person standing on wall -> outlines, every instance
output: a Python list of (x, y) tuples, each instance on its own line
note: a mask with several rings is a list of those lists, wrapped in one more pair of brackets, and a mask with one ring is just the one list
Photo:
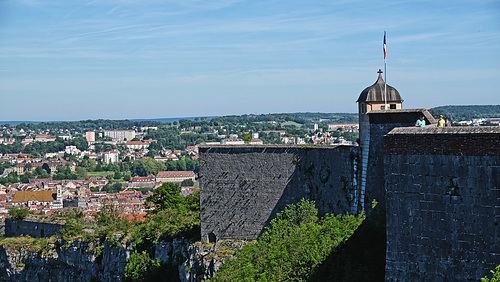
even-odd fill
[(415, 127), (425, 127), (426, 123), (425, 121), (425, 117), (423, 115), (420, 117), (421, 118), (417, 120), (415, 124)]
[(439, 116), (438, 125), (436, 126), (441, 127), (445, 127), (445, 120), (444, 120), (442, 115)]
[(451, 127), (451, 123), (447, 117), (445, 120), (445, 126), (447, 127)]

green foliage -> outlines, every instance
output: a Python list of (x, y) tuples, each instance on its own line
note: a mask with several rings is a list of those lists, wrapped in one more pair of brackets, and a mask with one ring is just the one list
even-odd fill
[(79, 236), (83, 235), (83, 224), (80, 222), (74, 219), (69, 219), (68, 221), (67, 219), (65, 226), (60, 232), (60, 234), (65, 242), (67, 242), (71, 241), (76, 238), (82, 238)]
[[(358, 281), (383, 281), (385, 278), (386, 243), (385, 212), (380, 205), (376, 205), (369, 215), (356, 230), (354, 234), (346, 241), (342, 243), (332, 252), (328, 256), (312, 273), (309, 281), (339, 281), (343, 282)], [(372, 202), (372, 205), (376, 202)]]
[(70, 209), (64, 210), (57, 215), (57, 217), (64, 219), (66, 223), (64, 228), (60, 231), (59, 235), (65, 242), (69, 242), (77, 238), (88, 240), (90, 235), (83, 231), (84, 227), (85, 229), (84, 215), (83, 211), (77, 208)]
[(161, 264), (159, 260), (152, 260), (146, 251), (139, 253), (136, 251), (132, 253), (128, 262), (122, 275), (122, 279), (125, 281), (164, 281), (166, 277), (165, 277), (161, 271)]
[(106, 192), (109, 193), (117, 193), (123, 190), (123, 189), (122, 185), (118, 182), (114, 182), (116, 183), (110, 184), (109, 183), (103, 186), (101, 190)]
[(135, 175), (136, 175), (144, 177), (150, 175), (150, 174), (157, 175), (159, 171), (164, 171), (166, 170), (166, 166), (163, 162), (157, 161), (153, 159), (139, 159), (135, 161), (134, 161), (130, 170), (134, 176)]
[(246, 143), (244, 144), (249, 144), (252, 139), (252, 137), (251, 133), (247, 132), (243, 132), (245, 133), (242, 133), (242, 140)]
[(491, 279), (490, 279), (486, 276), (483, 278), (481, 278), (481, 282), (500, 282), (500, 265), (498, 265), (493, 272), (493, 270), (490, 271), (493, 275)]
[(150, 213), (156, 213), (162, 210), (166, 210), (167, 208), (184, 212), (185, 211), (184, 198), (181, 194), (181, 187), (177, 184), (169, 183), (165, 183), (153, 191), (153, 194), (148, 197), (145, 202), (145, 206), (150, 206)]
[(161, 240), (168, 240), (177, 237), (195, 237), (199, 235), (200, 221), (200, 205), (199, 190), (195, 190), (193, 194), (185, 197), (180, 195), (180, 189), (177, 184), (166, 183), (154, 190), (153, 194), (147, 198), (146, 203), (154, 203), (154, 209), (151, 213), (155, 215), (148, 218), (143, 222), (137, 225), (133, 237), (134, 242), (138, 245), (155, 242)]
[(21, 220), (25, 218), (28, 214), (29, 212), (28, 208), (21, 208), (13, 207), (9, 209), (8, 212), (9, 215), (12, 220)]
[(194, 186), (194, 181), (191, 179), (186, 179), (182, 181), (181, 186), (181, 187), (190, 186)]
[(0, 246), (6, 249), (20, 250), (21, 249), (27, 250), (31, 252), (40, 252), (38, 251), (44, 252), (48, 251), (50, 247), (48, 242), (53, 243), (53, 238), (46, 239), (46, 238), (19, 237), (0, 237)]
[(177, 237), (195, 237), (199, 235), (200, 227), (200, 219), (199, 212), (194, 212), (180, 213), (179, 211), (169, 208), (158, 212), (153, 216), (149, 217), (143, 222), (137, 225), (132, 237), (135, 244), (138, 245), (148, 244), (163, 240), (167, 241)]
[(271, 225), (256, 243), (246, 244), (237, 254), (237, 259), (228, 260), (221, 268), (212, 281), (306, 281), (310, 275), (339, 244), (349, 238), (364, 219), (363, 215), (357, 217), (349, 215), (327, 215), (323, 218), (319, 218), (313, 201), (303, 199), (300, 203), (287, 206), (283, 212), (277, 214), (276, 218), (271, 221)]

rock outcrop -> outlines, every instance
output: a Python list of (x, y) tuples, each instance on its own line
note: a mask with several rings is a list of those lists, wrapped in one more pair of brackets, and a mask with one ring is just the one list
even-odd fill
[[(121, 276), (134, 249), (131, 242), (118, 246), (107, 241), (103, 243), (76, 241), (69, 244), (64, 244), (59, 240), (41, 249), (15, 246), (0, 246), (0, 281), (117, 281), (121, 281)], [(246, 242), (238, 240), (226, 240), (215, 243), (204, 244), (185, 239), (175, 239), (170, 242), (159, 242), (155, 244), (154, 258), (176, 270), (181, 281), (201, 281), (211, 278), (224, 262), (228, 258), (233, 256), (237, 249), (241, 248)]]

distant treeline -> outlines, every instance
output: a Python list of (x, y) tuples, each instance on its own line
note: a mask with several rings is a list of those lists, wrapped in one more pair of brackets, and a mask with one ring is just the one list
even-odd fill
[(333, 123), (354, 123), (358, 122), (358, 113), (307, 113), (294, 113), (264, 114), (252, 115), (252, 114), (212, 117), (189, 118), (181, 119), (165, 119), (143, 120), (103, 120), (105, 119), (62, 122), (22, 122), (20, 123), (16, 122), (0, 124), (7, 127), (16, 126), (18, 130), (44, 130), (48, 129), (53, 130), (75, 130), (81, 132), (99, 130), (103, 130), (129, 129), (136, 127), (159, 126), (165, 124), (181, 124), (191, 122), (198, 125), (219, 123), (223, 124), (232, 123), (264, 122), (269, 121), (283, 122), (292, 121), (302, 124), (323, 121)]
[[(128, 129), (134, 127), (134, 126), (139, 127), (155, 126), (162, 125), (162, 122), (152, 121), (141, 121), (119, 120), (109, 120), (100, 119), (96, 120), (85, 120), (81, 121), (61, 122), (52, 122), (30, 123), (21, 123), (16, 125), (16, 129), (31, 130), (43, 130), (47, 129), (54, 130), (76, 130), (80, 132), (98, 130), (102, 129), (107, 130), (124, 129)], [(12, 125), (7, 124), (7, 127)]]
[(292, 121), (297, 123), (304, 124), (314, 122), (318, 122), (321, 120), (327, 121), (331, 123), (358, 123), (358, 113), (315, 113), (305, 112), (303, 113), (289, 113), (267, 114), (251, 115), (253, 114), (237, 115), (217, 117), (213, 118), (213, 120), (218, 122), (225, 123), (255, 122), (263, 122), (270, 121), (283, 122)]
[(476, 118), (500, 118), (500, 105), (467, 105), (455, 106), (449, 105), (447, 106), (441, 106), (429, 109), (432, 115), (436, 117), (437, 116), (442, 115), (449, 118), (454, 121), (470, 120)]
[[(236, 115), (214, 117), (204, 117), (194, 118), (174, 119), (130, 120), (106, 120), (102, 119), (65, 122), (40, 122), (42, 123), (30, 122), (20, 123), (16, 125), (17, 129), (32, 130), (43, 130), (47, 129), (54, 130), (76, 130), (80, 132), (104, 129), (104, 130), (129, 129), (136, 127), (159, 126), (165, 124), (190, 123), (209, 124), (248, 123), (274, 121), (280, 123), (291, 121), (301, 124), (316, 123), (358, 123), (358, 113), (318, 113), (304, 112), (301, 113), (252, 114)], [(496, 117), (500, 117), (500, 105), (465, 105), (463, 106), (439, 106), (428, 110), (435, 116), (443, 115), (450, 118), (455, 121), (462, 120), (469, 120), (473, 118)], [(11, 124), (6, 126), (14, 126)]]

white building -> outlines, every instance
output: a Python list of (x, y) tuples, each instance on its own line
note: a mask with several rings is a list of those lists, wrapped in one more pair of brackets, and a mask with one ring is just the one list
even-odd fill
[(221, 140), (221, 143), (219, 144), (226, 145), (243, 145), (245, 144), (243, 140), (240, 138), (229, 138), (227, 139)]
[(116, 142), (129, 141), (135, 138), (136, 134), (135, 130), (104, 130), (104, 136), (107, 136), (112, 138), (112, 141)]
[(102, 158), (103, 162), (108, 163), (117, 163), (119, 160), (119, 153), (116, 151), (110, 151), (108, 152), (102, 152)]

